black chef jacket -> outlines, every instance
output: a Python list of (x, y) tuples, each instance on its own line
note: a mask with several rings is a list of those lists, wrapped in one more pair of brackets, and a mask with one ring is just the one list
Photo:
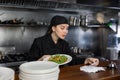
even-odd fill
[(54, 43), (50, 34), (48, 34), (46, 35), (35, 39), (30, 49), (29, 55), (27, 56), (29, 56), (29, 60), (36, 60), (43, 56), (43, 55), (47, 55), (48, 53), (48, 55), (59, 54), (67, 54), (72, 56), (71, 51), (69, 45), (65, 40), (59, 39), (58, 40), (57, 44)]

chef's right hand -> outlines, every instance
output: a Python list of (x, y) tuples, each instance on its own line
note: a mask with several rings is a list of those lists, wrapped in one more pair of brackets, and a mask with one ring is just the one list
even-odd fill
[(92, 66), (97, 66), (99, 63), (99, 59), (95, 58), (87, 58), (84, 63), (85, 64), (94, 65)]
[(47, 60), (52, 56), (50, 55), (43, 55), (42, 57), (38, 59), (38, 61), (42, 61)]

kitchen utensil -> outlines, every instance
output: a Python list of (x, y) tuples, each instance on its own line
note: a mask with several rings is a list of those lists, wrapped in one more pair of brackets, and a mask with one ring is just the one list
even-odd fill
[(108, 64), (108, 68), (115, 69), (117, 68), (117, 66), (115, 62), (111, 61), (109, 65)]

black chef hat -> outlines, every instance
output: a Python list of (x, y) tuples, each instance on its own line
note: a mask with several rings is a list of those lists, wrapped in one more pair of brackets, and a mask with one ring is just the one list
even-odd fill
[(52, 26), (55, 26), (61, 24), (68, 24), (68, 21), (65, 17), (57, 15), (55, 16), (51, 19), (50, 25), (46, 33), (46, 34), (51, 33), (52, 33)]
[(51, 27), (54, 26), (61, 24), (68, 24), (68, 20), (66, 18), (62, 16), (57, 15), (55, 16), (51, 19), (50, 25)]

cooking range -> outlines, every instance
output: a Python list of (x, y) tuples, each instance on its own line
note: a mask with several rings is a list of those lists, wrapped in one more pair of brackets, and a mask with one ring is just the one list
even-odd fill
[(1, 57), (0, 62), (0, 66), (8, 66), (6, 67), (18, 66), (23, 63), (27, 62), (25, 59), (25, 58), (24, 54), (8, 54), (6, 55)]

